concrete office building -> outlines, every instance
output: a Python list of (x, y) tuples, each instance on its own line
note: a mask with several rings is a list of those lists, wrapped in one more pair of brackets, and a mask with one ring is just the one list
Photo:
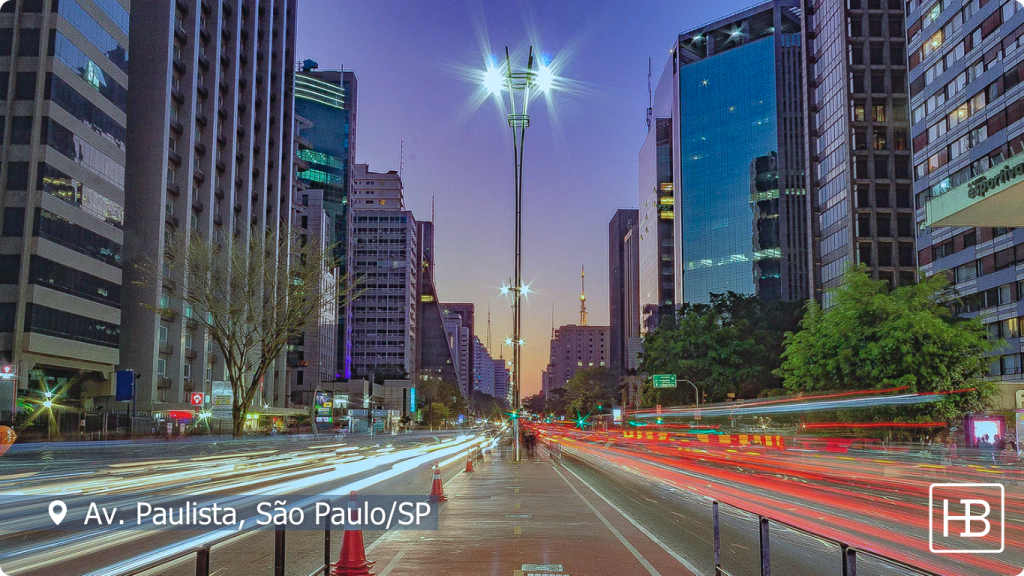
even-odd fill
[(494, 397), (506, 407), (512, 403), (509, 397), (510, 391), (510, 372), (504, 358), (500, 356), (493, 360), (494, 380)]
[(492, 396), (495, 396), (494, 363), (488, 351), (478, 337), (473, 337), (473, 344), (474, 367), (473, 374), (473, 392), (478, 392)]
[(992, 339), (1003, 339), (1006, 344), (990, 353), (989, 377), (999, 385), (994, 407), (1001, 409), (1024, 408), (1024, 382), (1020, 325), (1024, 312), (1024, 239), (1024, 115), (1024, 51), (1018, 38), (1024, 33), (1024, 15), (1018, 2), (985, 2), (953, 0), (939, 4), (909, 1), (906, 33), (909, 39), (910, 87), (915, 183), (918, 258), (923, 275), (947, 274), (961, 299), (955, 311), (964, 317), (978, 317), (986, 324)]
[(609, 369), (617, 373), (629, 369), (628, 345), (631, 338), (639, 338), (640, 331), (639, 298), (638, 243), (632, 240), (632, 233), (638, 229), (638, 209), (619, 209), (609, 223), (609, 306), (610, 310), (609, 345)]
[(411, 212), (404, 209), (401, 180), (397, 172), (377, 173), (366, 170), (360, 178), (353, 180), (355, 187), (376, 186), (385, 180), (398, 191), (398, 203), (386, 206), (377, 204), (364, 206), (353, 202), (350, 256), (350, 268), (361, 293), (352, 303), (352, 370), (355, 377), (366, 378), (373, 375), (404, 373), (413, 382), (417, 381), (417, 317), (420, 267), (417, 224)]
[[(300, 162), (298, 178), (309, 187), (324, 189), (324, 209), (334, 232), (332, 241), (342, 277), (348, 273), (349, 253), (350, 207), (356, 144), (356, 113), (358, 97), (358, 85), (354, 72), (343, 70), (320, 70), (316, 61), (306, 60), (295, 76), (295, 107), (297, 115), (309, 121), (310, 125), (302, 130), (298, 155)], [(340, 305), (335, 339), (338, 373), (345, 379), (352, 377), (351, 360), (351, 309)]]
[(800, 3), (792, 0), (769, 1), (679, 35), (672, 52), (669, 82), (678, 89), (678, 123), (672, 126), (680, 139), (673, 158), (674, 165), (677, 272), (682, 276), (676, 302), (707, 303), (712, 293), (733, 292), (756, 295), (765, 300), (805, 298), (808, 290), (808, 261), (804, 169)]
[(452, 350), (459, 356), (460, 374), (460, 379), (466, 383), (465, 393), (468, 398), (472, 393), (475, 380), (475, 355), (473, 351), (473, 342), (476, 337), (475, 328), (475, 306), (471, 303), (444, 303), (441, 305), (443, 317), (448, 318), (458, 317), (462, 327), (467, 331), (460, 339), (458, 348)]
[(442, 318), (445, 331), (452, 354), (459, 388), (464, 397), (471, 397), (471, 374), (470, 359), (472, 355), (470, 333), (469, 328), (465, 325), (463, 315), (454, 313), (442, 306)]
[[(130, 71), (135, 80), (129, 95), (126, 188), (132, 191), (126, 212), (124, 301), (133, 303), (123, 309), (120, 368), (135, 370), (139, 376), (138, 409), (161, 410), (188, 406), (187, 395), (190, 391), (209, 391), (213, 380), (226, 380), (223, 360), (180, 300), (168, 297), (184, 279), (167, 273), (158, 286), (144, 268), (162, 269), (163, 251), (168, 242), (186, 242), (197, 234), (215, 243), (246, 242), (254, 235), (289, 233), (293, 216), (294, 138), (293, 79), (296, 0), (276, 2), (269, 0), (205, 2), (198, 0), (154, 0), (133, 3)], [(260, 403), (282, 407), (287, 400), (284, 353), (267, 375)], [(174, 309), (172, 314), (158, 314), (141, 304)]]
[(679, 275), (676, 264), (675, 202), (674, 151), (678, 151), (678, 130), (674, 130), (673, 118), (678, 119), (678, 90), (673, 83), (674, 65), (670, 60), (654, 94), (653, 108), (648, 110), (648, 132), (639, 154), (639, 208), (638, 212), (639, 250), (639, 290), (641, 318), (641, 331), (645, 333), (658, 327), (661, 318), (673, 316), (678, 302), (676, 288)]
[[(289, 399), (292, 403), (307, 406), (312, 405), (314, 393), (322, 383), (331, 382), (339, 377), (337, 352), (338, 298), (336, 293), (340, 272), (338, 268), (323, 268), (319, 290), (334, 295), (326, 300), (331, 303), (307, 329), (302, 337), (288, 344), (287, 354)], [(324, 191), (319, 189), (304, 189), (295, 191), (299, 201), (292, 227), (299, 233), (304, 243), (315, 243), (325, 250), (333, 243), (334, 233), (332, 222), (325, 210), (324, 201)]]
[[(0, 243), (0, 365), (14, 365), (20, 394), (42, 399), (46, 390), (56, 391), (62, 403), (90, 410), (94, 398), (112, 394), (112, 375), (120, 357), (122, 310), (133, 300), (122, 294), (122, 249), (125, 221), (125, 152), (127, 145), (129, 15), (126, 2), (46, 2), (15, 0), (4, 3), (0, 13), (0, 212), (3, 216)], [(10, 423), (13, 404), (13, 387), (3, 382), (0, 422)], [(156, 344), (155, 332), (144, 342)]]
[(806, 148), (808, 227), (813, 262), (809, 293), (828, 307), (831, 297), (824, 291), (839, 286), (844, 269), (852, 265), (865, 264), (874, 278), (886, 280), (892, 285), (915, 283), (916, 275), (909, 127), (910, 123), (907, 89), (907, 55), (903, 0), (805, 0), (800, 19), (804, 30), (805, 104), (808, 114)]
[(571, 324), (557, 328), (554, 339), (551, 361), (547, 367), (548, 377), (542, 392), (546, 398), (553, 389), (564, 388), (569, 379), (579, 371), (587, 369), (607, 368), (608, 358), (609, 326), (579, 326)]

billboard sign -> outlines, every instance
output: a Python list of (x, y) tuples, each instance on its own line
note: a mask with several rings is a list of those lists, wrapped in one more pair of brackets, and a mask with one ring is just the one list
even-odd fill
[(212, 381), (212, 404), (215, 406), (232, 406), (233, 394), (230, 381)]
[(416, 410), (416, 388), (410, 388), (409, 391), (410, 402), (410, 406), (409, 411), (414, 413)]
[(115, 401), (119, 402), (130, 401), (133, 399), (134, 391), (135, 375), (133, 370), (118, 370), (116, 373), (116, 380)]
[(190, 392), (190, 404), (193, 406), (202, 406), (204, 402), (205, 396), (203, 392)]

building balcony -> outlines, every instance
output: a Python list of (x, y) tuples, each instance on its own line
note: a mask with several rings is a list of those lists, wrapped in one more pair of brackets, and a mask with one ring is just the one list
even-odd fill
[(179, 221), (177, 217), (169, 215), (165, 215), (165, 222), (174, 228), (179, 228)]
[(202, 170), (198, 168), (193, 168), (193, 178), (195, 182), (199, 183), (203, 183), (205, 180), (205, 174)]
[(172, 58), (172, 63), (174, 68), (180, 72), (185, 73), (186, 67), (183, 61), (179, 58), (175, 57), (176, 58)]
[[(207, 28), (200, 28), (199, 32), (201, 37), (204, 42), (209, 43), (211, 39), (211, 35)], [(208, 67), (208, 60), (207, 65)]]
[(194, 147), (197, 154), (201, 156), (205, 156), (207, 149), (206, 145), (200, 142), (196, 142)]
[(182, 158), (181, 155), (169, 149), (168, 153), (168, 157), (169, 161), (178, 166), (180, 166), (182, 162)]
[(173, 354), (173, 349), (174, 351), (173, 345), (166, 343), (161, 343), (159, 346), (159, 354), (169, 355)]
[(172, 279), (166, 276), (162, 276), (162, 286), (172, 291), (176, 289), (176, 282)]
[(193, 210), (197, 213), (202, 213), (204, 206), (203, 202), (197, 199), (192, 199), (192, 206)]
[(195, 329), (199, 327), (198, 321), (193, 318), (187, 318), (185, 323), (187, 328), (190, 329)]
[(183, 125), (175, 119), (170, 119), (169, 126), (171, 130), (179, 135), (183, 134)]
[(201, 112), (196, 112), (196, 121), (198, 125), (205, 127), (208, 123), (208, 119), (206, 115)]
[(158, 389), (171, 389), (171, 380), (164, 376), (157, 376), (157, 385)]
[(213, 216), (213, 222), (215, 225), (220, 226), (223, 224), (223, 220), (219, 213)]
[(217, 199), (222, 199), (224, 198), (226, 194), (223, 188), (217, 187), (214, 192)]
[(186, 349), (185, 353), (185, 357), (188, 359), (193, 360), (197, 358), (198, 354), (196, 350), (192, 349)]
[(216, 163), (216, 168), (217, 172), (223, 174), (226, 170), (226, 165), (223, 160), (219, 159)]
[(234, 210), (236, 213), (240, 213), (242, 209), (242, 204), (238, 201), (237, 200), (234, 204)]
[(167, 186), (167, 190), (168, 194), (176, 197), (180, 195), (180, 188), (177, 184), (169, 183)]
[[(209, 96), (209, 91), (208, 87), (204, 84), (199, 84), (201, 85), (197, 85), (196, 90), (198, 95), (205, 99)], [(201, 57), (201, 59), (205, 57)]]

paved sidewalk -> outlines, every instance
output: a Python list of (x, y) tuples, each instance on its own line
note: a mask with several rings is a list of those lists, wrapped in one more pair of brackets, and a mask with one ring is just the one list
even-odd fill
[(510, 462), (508, 449), (494, 452), (476, 465), (473, 473), (460, 473), (444, 487), (449, 500), (441, 509), (440, 528), (437, 532), (394, 531), (368, 546), (367, 557), (375, 562), (374, 571), (379, 576), (603, 576), (685, 576), (693, 574), (676, 558), (617, 511), (568, 470), (553, 465), (547, 452), (539, 448), (536, 458), (518, 463)]

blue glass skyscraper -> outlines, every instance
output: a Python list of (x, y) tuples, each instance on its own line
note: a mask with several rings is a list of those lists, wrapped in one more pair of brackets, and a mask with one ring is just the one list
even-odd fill
[(681, 302), (707, 302), (711, 294), (729, 291), (758, 295), (765, 300), (806, 298), (808, 290), (808, 244), (803, 169), (800, 32), (798, 2), (780, 0), (760, 5), (681, 35), (673, 52), (678, 90), (678, 163), (675, 210), (678, 267), (682, 279)]

